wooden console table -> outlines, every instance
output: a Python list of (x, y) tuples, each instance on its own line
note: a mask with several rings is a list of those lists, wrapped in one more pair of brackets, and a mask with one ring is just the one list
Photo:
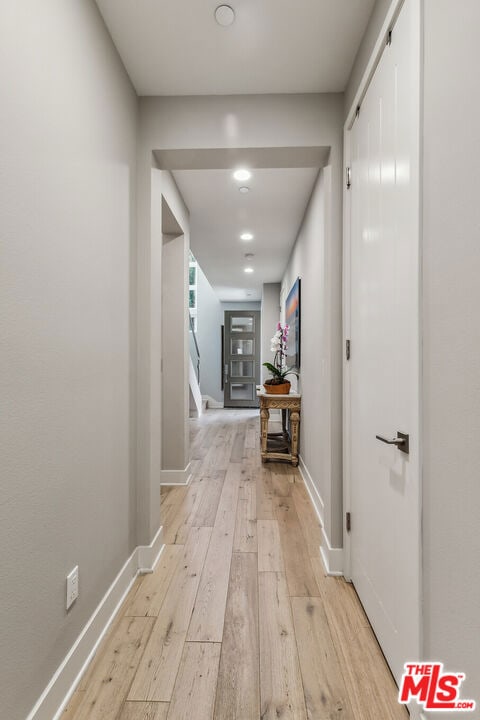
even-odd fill
[[(301, 395), (297, 393), (292, 393), (285, 395), (266, 394), (263, 388), (256, 392), (260, 402), (261, 444), (261, 451), (262, 463), (268, 460), (289, 461), (294, 467), (298, 465), (299, 430), (301, 406)], [(268, 425), (270, 414), (270, 409), (282, 409), (282, 433), (268, 433)], [(289, 414), (290, 433), (287, 427), (287, 411)]]

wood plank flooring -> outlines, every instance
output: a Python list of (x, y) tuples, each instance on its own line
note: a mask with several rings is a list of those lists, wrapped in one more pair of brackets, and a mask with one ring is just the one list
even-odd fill
[(325, 577), (320, 555), (320, 528), (299, 472), (287, 464), (260, 462), (258, 410), (213, 410), (191, 423), (192, 480), (189, 487), (162, 488), (161, 511), (166, 546), (153, 573), (138, 578), (62, 716), (64, 720), (303, 720), (408, 720), (408, 712), (396, 702), (397, 689), (353, 587), (339, 578)]

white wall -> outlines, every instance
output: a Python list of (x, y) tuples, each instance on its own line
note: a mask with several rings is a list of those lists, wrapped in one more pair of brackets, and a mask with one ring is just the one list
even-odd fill
[(224, 319), (224, 315), (221, 302), (200, 267), (197, 265), (197, 338), (200, 354), (200, 386), (202, 395), (208, 395), (218, 402), (223, 402), (223, 391), (221, 387), (221, 329)]
[(373, 50), (388, 12), (394, 0), (377, 0), (374, 6), (365, 32), (356, 55), (355, 59), (346, 89), (344, 94), (345, 102), (345, 116), (347, 115), (355, 98), (356, 93), (361, 80), (371, 56)]
[[(301, 374), (299, 388), (302, 393), (301, 443), (300, 453), (325, 507), (324, 516), (325, 532), (332, 547), (342, 548), (342, 467), (341, 418), (341, 338), (340, 333), (341, 251), (332, 232), (330, 210), (331, 206), (332, 178), (331, 167), (320, 171), (281, 286), (281, 307), (283, 320), (286, 298), (297, 277), (301, 278)], [(293, 387), (296, 378), (291, 378)]]
[(259, 311), (261, 310), (261, 301), (254, 301), (246, 302), (235, 301), (231, 302), (222, 302), (222, 311), (233, 311), (237, 310), (240, 311), (244, 310)]
[(273, 362), (273, 354), (271, 351), (271, 339), (276, 329), (277, 324), (280, 319), (280, 297), (281, 283), (264, 283), (262, 289), (262, 299), (261, 308), (262, 312), (261, 319), (261, 382), (263, 383), (270, 375), (269, 371), (263, 367), (263, 362)]
[(332, 94), (256, 95), (158, 97), (140, 97), (140, 111), (142, 142), (147, 149), (181, 149), (301, 147), (334, 147), (334, 161), (342, 161), (342, 123), (344, 99), (343, 93)]
[[(2, 92), (0, 147), (0, 197), (2, 348), (1, 388), (0, 545), (2, 549), (0, 651), (0, 716), (9, 720), (23, 720), (136, 544), (133, 434), (132, 411), (136, 400), (130, 383), (135, 371), (133, 345), (135, 334), (131, 311), (135, 288), (134, 202), (137, 100), (93, 1), (49, 0), (48, 4), (28, 0), (0, 4), (0, 85)], [(69, 613), (65, 612), (65, 577), (78, 562), (80, 570), (80, 597)]]
[(480, 25), (480, 6), (477, 0), (425, 0), (424, 111), (423, 321), (424, 325), (423, 409), (424, 457), (423, 495), (424, 646), (425, 657), (439, 659), (451, 670), (466, 672), (467, 676), (462, 695), (480, 703), (480, 403), (480, 327), (478, 309), (480, 305), (480, 206), (478, 200), (478, 169), (480, 165), (478, 118), (480, 107), (478, 60), (478, 29)]
[(182, 475), (189, 463), (189, 436), (187, 419), (189, 415), (189, 397), (188, 392), (189, 378), (186, 374), (186, 364), (188, 360), (188, 286), (189, 246), (185, 235), (175, 236), (163, 234), (162, 268), (162, 399), (162, 419), (161, 423), (162, 437), (162, 482), (167, 481), (186, 480)]

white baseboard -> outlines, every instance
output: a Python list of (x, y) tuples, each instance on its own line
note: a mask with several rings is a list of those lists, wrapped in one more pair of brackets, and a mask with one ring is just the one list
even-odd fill
[(190, 462), (184, 470), (161, 470), (161, 485), (164, 486), (189, 485), (191, 478), (191, 464)]
[(322, 559), (325, 569), (327, 575), (332, 576), (343, 576), (343, 548), (332, 548), (324, 528), (322, 526), (322, 543), (320, 549)]
[(157, 563), (163, 549), (163, 530), (162, 526), (149, 546), (138, 546), (127, 560), (73, 645), (28, 716), (26, 720), (59, 720), (76, 687), (122, 604), (134, 581), (139, 573), (151, 572)]
[(137, 554), (137, 568), (139, 574), (143, 574), (153, 572), (162, 552), (164, 548), (163, 537), (163, 526), (160, 527), (151, 544), (146, 546), (138, 546), (136, 550)]
[(224, 407), (224, 402), (215, 400), (214, 397), (202, 395), (202, 400), (206, 401), (206, 405), (208, 409), (223, 409)]
[(343, 548), (332, 548), (324, 526), (324, 512), (325, 508), (324, 503), (314, 483), (311, 475), (301, 455), (299, 458), (299, 469), (303, 478), (313, 506), (315, 510), (321, 526), (322, 538), (322, 543), (320, 547), (320, 551), (324, 567), (327, 575), (332, 576), (343, 576)]
[(324, 503), (315, 485), (308, 469), (301, 455), (299, 458), (299, 469), (303, 478), (312, 502), (322, 527), (324, 527)]

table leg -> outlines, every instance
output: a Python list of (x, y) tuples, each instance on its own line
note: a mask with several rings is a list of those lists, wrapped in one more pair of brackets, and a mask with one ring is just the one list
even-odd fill
[(262, 407), (260, 414), (261, 436), (261, 453), (263, 463), (265, 460), (268, 447), (268, 432), (269, 412), (268, 408)]
[(298, 466), (298, 450), (299, 432), (300, 412), (293, 410), (290, 414), (291, 436), (291, 447), (292, 465)]

